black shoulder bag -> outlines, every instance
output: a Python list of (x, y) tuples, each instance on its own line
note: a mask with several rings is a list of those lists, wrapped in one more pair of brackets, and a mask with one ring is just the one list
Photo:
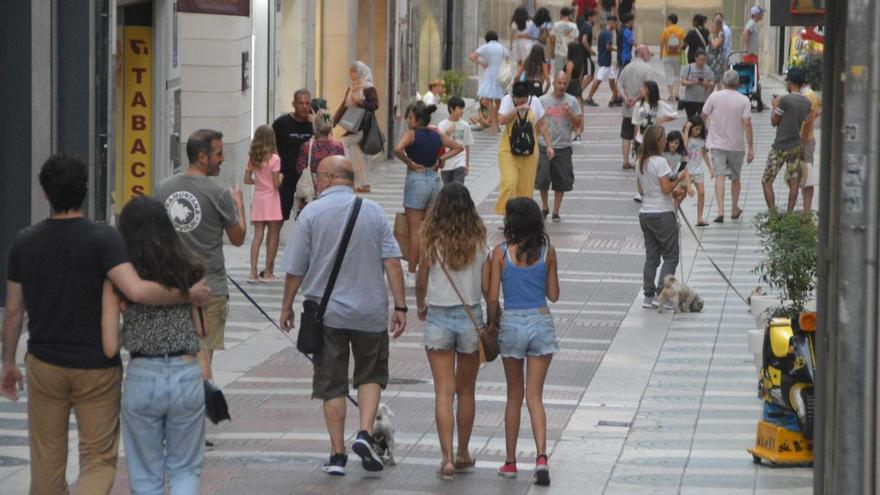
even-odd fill
[(300, 320), (300, 327), (297, 338), (297, 349), (301, 352), (307, 354), (315, 354), (321, 351), (323, 341), (324, 329), (323, 318), (349, 243), (362, 202), (362, 198), (357, 197), (354, 202), (336, 257), (323, 297), (320, 303), (307, 299), (303, 302), (303, 308)]

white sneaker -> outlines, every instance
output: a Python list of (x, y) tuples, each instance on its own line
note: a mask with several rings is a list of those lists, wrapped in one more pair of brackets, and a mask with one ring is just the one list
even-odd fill
[(659, 306), (654, 296), (645, 296), (644, 299), (643, 303), (642, 308), (649, 309), (657, 309)]
[(634, 195), (633, 200), (634, 201), (638, 203), (642, 203), (642, 195), (637, 193), (637, 194)]
[(405, 274), (405, 287), (410, 289), (415, 288), (416, 284), (416, 278), (414, 273), (407, 271)]

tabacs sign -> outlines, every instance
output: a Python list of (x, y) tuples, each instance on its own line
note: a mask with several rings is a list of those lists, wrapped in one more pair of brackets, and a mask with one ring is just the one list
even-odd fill
[(152, 194), (153, 169), (152, 164), (152, 111), (153, 107), (152, 82), (153, 63), (152, 58), (152, 28), (139, 26), (125, 26), (124, 31), (124, 55), (123, 138), (123, 191), (122, 204), (126, 204), (133, 197)]

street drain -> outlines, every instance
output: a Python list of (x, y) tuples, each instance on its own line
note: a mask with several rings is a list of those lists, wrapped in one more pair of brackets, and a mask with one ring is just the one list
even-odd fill
[(598, 425), (599, 426), (619, 427), (623, 427), (628, 428), (632, 426), (632, 422), (621, 421), (605, 420), (599, 420)]

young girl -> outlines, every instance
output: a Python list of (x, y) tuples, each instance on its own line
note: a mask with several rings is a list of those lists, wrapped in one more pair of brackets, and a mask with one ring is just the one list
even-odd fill
[[(670, 167), (673, 172), (677, 171), (682, 162), (687, 163), (687, 150), (684, 145), (684, 140), (681, 132), (675, 130), (668, 133), (666, 140), (666, 144), (663, 156), (669, 163)], [(694, 193), (694, 189), (688, 177), (684, 182), (680, 183), (680, 187), (684, 189), (692, 197)], [(674, 198), (674, 207), (676, 211), (683, 198)]]
[[(708, 169), (710, 178), (713, 174), (710, 159), (705, 143), (707, 132), (703, 120), (699, 114), (693, 114), (683, 128), (684, 145), (687, 152), (687, 168), (690, 178), (690, 182), (695, 185), (697, 196), (697, 212), (698, 220), (696, 226), (705, 228), (708, 224), (703, 217), (703, 213), (705, 197), (703, 163)], [(723, 216), (715, 219), (716, 224), (723, 222)]]
[[(133, 493), (161, 492), (167, 475), (172, 493), (198, 493), (205, 443), (205, 402), (201, 371), (196, 355), (200, 349), (197, 336), (205, 336), (196, 307), (191, 304), (164, 306), (150, 306), (123, 301), (108, 280), (103, 293), (102, 340), (104, 352), (109, 358), (119, 352), (119, 313), (123, 315), (122, 344), (131, 354), (126, 375), (121, 407), (122, 429), (129, 482)], [(148, 197), (136, 197), (127, 204), (120, 215), (118, 227), (125, 241), (129, 258), (140, 277), (183, 292), (204, 276), (204, 268), (195, 256), (181, 242), (162, 203)]]
[[(255, 130), (249, 153), (249, 158), (244, 177), (244, 183), (255, 187), (251, 208), (251, 220), (254, 227), (254, 235), (250, 251), (250, 274), (247, 283), (270, 282), (278, 282), (280, 279), (274, 275), (274, 263), (278, 248), (280, 231), (283, 219), (280, 204), (279, 188), (281, 183), (281, 162), (276, 147), (274, 130), (267, 125), (261, 125)], [(266, 259), (265, 270), (258, 275), (257, 266), (259, 254), (266, 227), (268, 227), (268, 237), (266, 245)]]
[[(455, 472), (469, 470), (476, 464), (469, 452), (469, 442), (475, 415), (475, 386), (479, 362), (479, 339), (471, 319), (482, 322), (481, 299), (484, 287), (488, 287), (489, 267), (487, 260), (486, 229), (466, 187), (453, 181), (442, 188), (422, 227), (421, 240), (421, 255), (416, 284), (416, 299), (419, 319), (426, 322), (423, 340), (433, 377), (435, 392), (435, 417), (443, 460), (438, 475), (442, 479), (452, 480)], [(454, 459), (452, 453), (454, 418), (458, 424), (458, 448)], [(457, 414), (453, 417), (453, 399), (458, 396)]]
[[(550, 479), (546, 448), (546, 417), (542, 398), (544, 381), (554, 353), (559, 350), (552, 319), (546, 301), (556, 302), (559, 296), (556, 250), (549, 244), (540, 207), (531, 198), (515, 198), (506, 202), (504, 226), (505, 243), (494, 248), (491, 258), (491, 270), (487, 301), (488, 325), (496, 324), (500, 318), (499, 345), (507, 383), (507, 398), (505, 416), (506, 461), (497, 471), (502, 477), (513, 478), (517, 476), (516, 456), (522, 403), (525, 396), (531, 420), (537, 455), (533, 481), (539, 485), (549, 485)], [(499, 292), (504, 289), (504, 313), (502, 319), (499, 308)], [(525, 380), (523, 375), (524, 363), (526, 370)]]
[(677, 112), (666, 102), (660, 99), (659, 86), (655, 81), (649, 80), (644, 82), (640, 89), (640, 95), (633, 109), (632, 121), (634, 128), (636, 147), (635, 146), (636, 156), (638, 156), (638, 149), (641, 145), (644, 131), (649, 125), (661, 125), (678, 117)]

